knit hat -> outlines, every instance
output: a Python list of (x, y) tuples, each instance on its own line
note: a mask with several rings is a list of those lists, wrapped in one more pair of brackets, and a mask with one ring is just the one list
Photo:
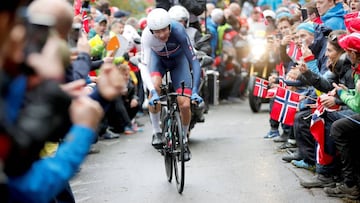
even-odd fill
[(286, 18), (284, 17), (286, 17), (290, 19), (291, 17), (292, 19), (292, 17), (291, 13), (285, 12), (281, 12), (276, 14), (276, 19)]
[(347, 13), (349, 14), (344, 15), (344, 23), (346, 27), (348, 32), (352, 33), (353, 32), (360, 32), (360, 12), (353, 12), (351, 13)]
[(314, 24), (310, 22), (305, 22), (307, 23), (302, 23), (298, 25), (296, 29), (297, 31), (302, 30), (304, 30), (312, 34), (316, 33), (315, 32), (315, 29)]
[(353, 51), (359, 53), (360, 53), (360, 33), (354, 33), (356, 32), (352, 33), (347, 35), (346, 34), (341, 36), (338, 38), (338, 42), (340, 46), (341, 47), (345, 50), (349, 51)]
[(276, 12), (276, 19), (279, 19), (285, 17), (292, 18), (292, 15), (290, 11), (287, 7), (280, 7), (276, 10), (275, 14)]

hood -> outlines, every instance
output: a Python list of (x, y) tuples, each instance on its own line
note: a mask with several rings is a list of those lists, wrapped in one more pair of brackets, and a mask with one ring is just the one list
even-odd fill
[(343, 53), (338, 60), (333, 71), (341, 78), (345, 75), (348, 70), (351, 69), (352, 65), (351, 62), (346, 53)]
[(346, 13), (346, 12), (343, 7), (342, 3), (337, 3), (334, 7), (330, 9), (322, 16), (321, 15), (321, 19), (324, 23), (325, 22), (331, 18), (335, 18), (336, 17), (340, 18), (344, 18), (344, 16)]
[(326, 38), (332, 30), (329, 28), (322, 25), (314, 24), (315, 28), (314, 38), (314, 42), (309, 46), (309, 48), (315, 56), (315, 58), (318, 58), (322, 51), (327, 49), (326, 48), (327, 42), (327, 38)]

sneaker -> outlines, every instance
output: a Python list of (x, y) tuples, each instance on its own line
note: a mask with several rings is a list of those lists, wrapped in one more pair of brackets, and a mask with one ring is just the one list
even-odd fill
[(298, 148), (288, 148), (287, 147), (286, 152), (289, 154), (293, 153), (298, 152)]
[(307, 163), (303, 160), (292, 160), (291, 163), (292, 164), (297, 167), (300, 168), (302, 168), (315, 172), (315, 165), (311, 165)]
[(133, 131), (138, 132), (143, 132), (143, 128), (139, 127), (137, 123), (135, 123), (137, 122), (133, 123), (131, 128), (132, 128)]
[(273, 139), (274, 142), (287, 142), (288, 138), (288, 135), (284, 133), (281, 134), (281, 135)]
[(295, 144), (293, 144), (289, 142), (286, 142), (284, 143), (278, 147), (278, 150), (282, 150), (290, 148), (295, 148), (298, 146)]
[(291, 162), (293, 160), (297, 160), (297, 161), (301, 160), (301, 158), (298, 152), (295, 152), (291, 153), (282, 157), (282, 160), (287, 162)]
[(96, 154), (100, 153), (100, 150), (94, 146), (92, 145), (88, 153), (89, 154)]
[(162, 149), (164, 144), (162, 136), (162, 133), (155, 133), (154, 135), (153, 133), (152, 142), (152, 146), (156, 149)]
[(190, 150), (188, 146), (189, 145), (185, 145), (184, 160), (185, 162), (190, 160), (192, 155), (191, 154)]
[(318, 188), (331, 187), (335, 187), (335, 183), (332, 177), (327, 177), (321, 174), (316, 174), (308, 180), (300, 180), (300, 185), (306, 188)]
[(116, 133), (112, 131), (108, 128), (103, 136), (104, 139), (112, 139), (119, 138), (120, 136), (120, 134), (118, 133)]
[(325, 186), (324, 191), (327, 195), (332, 197), (347, 198), (355, 200), (359, 198), (360, 197), (360, 193), (359, 189), (357, 185), (352, 186), (354, 187), (349, 187), (344, 183), (340, 183), (342, 184), (336, 184), (336, 187), (332, 188), (330, 187), (326, 187)]
[(270, 130), (267, 134), (267, 135), (263, 137), (265, 138), (272, 138), (280, 136), (279, 131), (277, 130)]
[(129, 135), (135, 134), (137, 132), (134, 130), (132, 129), (134, 128), (127, 126), (124, 128), (124, 134)]

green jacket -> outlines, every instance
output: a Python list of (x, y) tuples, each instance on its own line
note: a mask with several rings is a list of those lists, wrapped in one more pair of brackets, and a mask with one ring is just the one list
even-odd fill
[[(360, 90), (354, 89), (350, 89), (346, 90), (342, 90), (338, 91), (338, 94), (340, 98), (349, 108), (358, 113), (360, 113)], [(356, 84), (359, 79), (359, 75), (355, 73), (354, 78), (354, 84)]]
[(216, 52), (216, 55), (221, 55), (223, 50), (222, 51), (223, 43), (223, 38), (226, 30), (232, 27), (227, 23), (223, 25), (222, 25), (217, 28), (218, 34), (218, 44)]

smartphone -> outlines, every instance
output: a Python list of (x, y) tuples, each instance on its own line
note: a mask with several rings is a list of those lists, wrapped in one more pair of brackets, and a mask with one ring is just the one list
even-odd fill
[(302, 8), (300, 9), (302, 17), (302, 21), (303, 21), (307, 20), (308, 16), (307, 9), (306, 8)]
[(33, 16), (29, 17), (25, 23), (26, 30), (25, 49), (24, 47), (25, 56), (27, 56), (32, 53), (40, 53), (46, 42), (50, 34), (50, 33), (55, 21), (53, 17), (52, 16), (36, 15), (31, 15)]
[(267, 37), (267, 42), (269, 43), (273, 43), (274, 41), (274, 36), (272, 35), (268, 36)]
[(69, 48), (73, 51), (77, 46), (78, 40), (80, 36), (82, 28), (82, 24), (80, 23), (74, 23), (72, 26), (72, 28), (68, 35), (68, 44)]

